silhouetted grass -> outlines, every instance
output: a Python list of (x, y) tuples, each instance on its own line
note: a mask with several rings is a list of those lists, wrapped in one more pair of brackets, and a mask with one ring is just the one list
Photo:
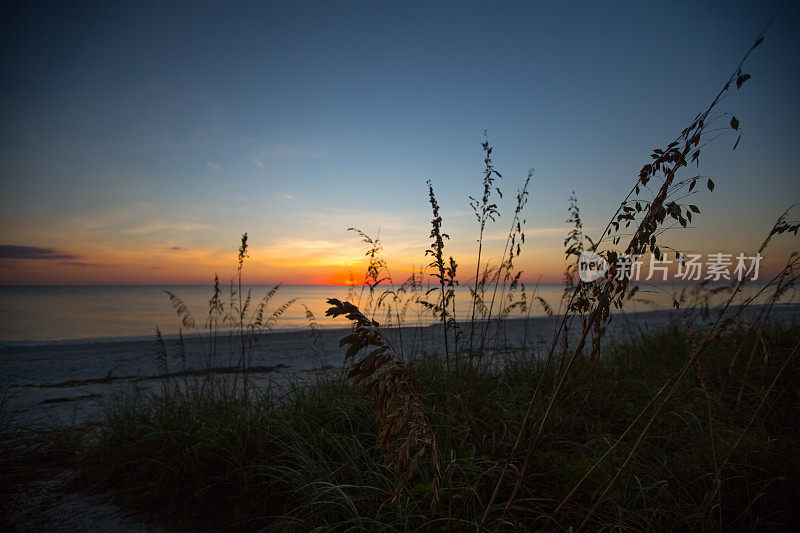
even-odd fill
[[(502, 368), (451, 366), (449, 376), (441, 358), (426, 355), (409, 364), (409, 371), (419, 379), (419, 395), (437, 434), (452, 432), (448, 490), (439, 489), (442, 501), (434, 511), (430, 511), (430, 490), (437, 490), (428, 468), (414, 472), (395, 505), (390, 503), (404, 473), (386, 465), (369, 399), (337, 378), (292, 389), (282, 397), (259, 396), (250, 408), (209, 391), (198, 395), (144, 395), (123, 397), (115, 403), (84, 450), (82, 466), (91, 485), (113, 491), (120, 500), (150, 516), (177, 526), (251, 528), (285, 525), (300, 529), (353, 527), (403, 529), (419, 527), (475, 528), (512, 449), (544, 362), (522, 357)], [(588, 528), (612, 527), (651, 530), (668, 523), (679, 529), (773, 527), (787, 526), (800, 505), (795, 489), (800, 481), (800, 398), (795, 387), (800, 377), (800, 362), (793, 358), (769, 396), (755, 424), (744, 432), (751, 416), (800, 336), (799, 324), (723, 337), (706, 355), (703, 380), (696, 374), (683, 381), (674, 396), (674, 408), (661, 415), (626, 471), (591, 518)], [(690, 333), (676, 325), (604, 349), (595, 365), (583, 358), (572, 367), (571, 386), (552, 410), (550, 426), (530, 467), (531, 472), (506, 515), (507, 527), (557, 527), (546, 522), (568, 491), (690, 354)], [(593, 498), (633, 443), (626, 441), (616, 449), (610, 461), (594, 471), (555, 519), (560, 526), (574, 525), (584, 518)], [(748, 370), (729, 366), (735, 350), (761, 344), (761, 338), (771, 346), (769, 361), (761, 358)], [(511, 457), (513, 467), (500, 488), (501, 498), (513, 490), (524, 454)], [(715, 466), (744, 433), (717, 483), (714, 478)], [(706, 409), (707, 394), (713, 399), (713, 410)], [(740, 399), (738, 383), (746, 383)], [(723, 496), (720, 510), (717, 489)], [(452, 399), (451, 413), (444, 407)], [(543, 405), (533, 415), (541, 417)]]

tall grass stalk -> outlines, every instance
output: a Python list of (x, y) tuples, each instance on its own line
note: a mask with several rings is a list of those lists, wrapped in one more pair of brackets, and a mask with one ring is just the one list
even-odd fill
[[(514, 213), (501, 258), (501, 262), (494, 276), (492, 294), (485, 321), (481, 334), (480, 344), (477, 355), (477, 365), (481, 364), (483, 357), (486, 340), (489, 334), (498, 287), (501, 283), (501, 276), (505, 275), (504, 282), (509, 279), (513, 265), (513, 259), (521, 253), (521, 246), (524, 242), (524, 234), (522, 230), (523, 222), (520, 217), (528, 198), (528, 187), (534, 172), (531, 169), (517, 194), (517, 200)], [(500, 327), (499, 320), (496, 326)]]
[(484, 139), (481, 145), (484, 152), (483, 192), (480, 201), (470, 195), (470, 206), (478, 221), (479, 229), (475, 281), (472, 297), (469, 346), (470, 360), (470, 367), (472, 363), (472, 358), (474, 351), (474, 338), (476, 314), (479, 296), (485, 284), (485, 279), (481, 280), (480, 272), (482, 257), (484, 232), (488, 221), (494, 222), (499, 215), (498, 205), (491, 200), (493, 190), (502, 199), (502, 193), (499, 187), (493, 186), (496, 178), (502, 179), (502, 175), (494, 168), (491, 157), (493, 149), (490, 145), (484, 130)]
[[(688, 209), (686, 219), (681, 208), (675, 201), (668, 201), (669, 197), (677, 191), (672, 188), (678, 171), (692, 162), (699, 162), (700, 146), (708, 119), (722, 98), (735, 82), (739, 88), (749, 77), (742, 74), (742, 66), (751, 53), (763, 40), (763, 33), (741, 60), (737, 68), (706, 110), (698, 115), (665, 150), (655, 149), (651, 157), (652, 162), (643, 166), (635, 183), (595, 244), (598, 249), (607, 236), (612, 236), (612, 244), (618, 244), (623, 236), (619, 231), (621, 226), (625, 229), (637, 220), (637, 213), (643, 213), (624, 253), (628, 256), (641, 254), (648, 250), (660, 259), (661, 253), (656, 243), (658, 231), (668, 217), (685, 227), (693, 209)], [(610, 269), (605, 282), (593, 285), (591, 297), (580, 292), (580, 283), (572, 293), (567, 309), (573, 304), (575, 298), (591, 298), (592, 310), (584, 327), (579, 341), (568, 360), (560, 380), (548, 403), (537, 430), (527, 449), (521, 472), (497, 522), (499, 524), (511, 506), (528, 471), (531, 459), (540, 441), (556, 400), (576, 359), (583, 349), (590, 331), (594, 332), (592, 351), (599, 350), (599, 341), (606, 329), (612, 306), (619, 307), (628, 287), (628, 279), (624, 276), (616, 280), (618, 252), (609, 250), (605, 253)], [(642, 208), (641, 203), (631, 203), (631, 198), (640, 193), (659, 172), (663, 172), (663, 181), (653, 199)], [(486, 522), (507, 468), (503, 472), (482, 519), (482, 523)], [(530, 407), (520, 430), (520, 435), (524, 434), (529, 423), (536, 397), (530, 399)], [(691, 192), (696, 183), (696, 178), (680, 182)], [(569, 312), (564, 315), (559, 332), (563, 331), (569, 316)], [(553, 342), (548, 359), (552, 357), (558, 340), (558, 336)], [(708, 188), (713, 191), (714, 183), (708, 179)], [(732, 129), (738, 130), (738, 121), (731, 124)], [(515, 455), (517, 445), (509, 457)]]

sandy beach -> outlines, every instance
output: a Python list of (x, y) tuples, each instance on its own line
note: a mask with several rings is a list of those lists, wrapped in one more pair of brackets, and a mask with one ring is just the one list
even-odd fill
[[(154, 340), (76, 341), (0, 347), (0, 386), (6, 387), (9, 395), (7, 407), (9, 415), (27, 425), (73, 423), (89, 420), (101, 411), (116, 394), (133, 388), (148, 389), (157, 386), (162, 371), (157, 363), (158, 343)], [(252, 377), (259, 387), (279, 387), (283, 384), (300, 382), (321, 369), (337, 372), (342, 368), (344, 351), (338, 344), (349, 329), (320, 329), (318, 337), (308, 330), (262, 334), (254, 349), (250, 364)], [(538, 355), (547, 354), (560, 316), (505, 320), (500, 337), (492, 340), (491, 349), (506, 353), (525, 346)], [(166, 339), (169, 356), (167, 372), (176, 380), (201, 371), (207, 366), (208, 338), (187, 336), (184, 341), (186, 353), (185, 361), (180, 357), (177, 339)], [(662, 327), (672, 320), (681, 319), (686, 311), (658, 310), (646, 312), (617, 314), (611, 323), (606, 340), (623, 339), (640, 331)], [(385, 328), (396, 349), (407, 358), (417, 354), (436, 351), (441, 343), (441, 325), (423, 327)], [(228, 374), (238, 361), (238, 354), (233, 352), (227, 335), (220, 335), (217, 341), (216, 358), (210, 366), (220, 375)], [(774, 320), (787, 321), (800, 319), (800, 304), (777, 305), (773, 312)], [(747, 310), (748, 317), (758, 312), (758, 306)]]

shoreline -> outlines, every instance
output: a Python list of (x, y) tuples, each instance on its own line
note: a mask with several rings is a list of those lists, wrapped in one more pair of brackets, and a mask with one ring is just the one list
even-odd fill
[[(29, 422), (49, 420), (87, 418), (101, 410), (114, 395), (126, 388), (149, 388), (165, 375), (156, 362), (157, 345), (155, 340), (117, 340), (30, 345), (0, 346), (0, 387), (5, 388), (9, 397), (7, 406), (13, 416)], [(274, 331), (259, 335), (250, 365), (263, 386), (300, 379), (322, 368), (341, 368), (344, 362), (344, 348), (339, 347), (339, 340), (351, 331), (349, 327), (330, 327), (317, 330)], [(208, 337), (188, 336), (184, 338), (185, 358), (179, 357), (178, 339), (164, 339), (168, 352), (166, 373), (172, 376), (198, 375), (210, 368), (221, 373), (236, 367), (239, 357), (226, 335), (219, 335), (215, 359), (208, 360)], [(545, 356), (562, 315), (550, 317), (510, 318), (504, 320), (498, 334), (493, 332), (489, 351), (500, 353), (522, 348), (540, 356)], [(436, 351), (441, 344), (441, 323), (425, 326), (381, 327), (404, 357)], [(618, 312), (610, 324), (607, 339), (613, 340), (663, 326), (691, 309)], [(800, 320), (800, 303), (777, 305), (773, 311), (773, 319), (780, 321)], [(746, 317), (758, 313), (759, 305), (746, 310)]]
[[(141, 287), (135, 290), (128, 287), (103, 286), (53, 287), (46, 288), (24, 287), (12, 290), (0, 288), (0, 347), (76, 344), (152, 340), (158, 325), (165, 336), (177, 337), (181, 324), (162, 289), (171, 288), (194, 315), (200, 327), (205, 320), (210, 287), (197, 285), (178, 287)], [(344, 325), (325, 318), (326, 299), (331, 297), (358, 300), (369, 295), (347, 295), (343, 287), (319, 286), (284, 286), (272, 297), (270, 310), (281, 303), (296, 300), (295, 304), (286, 308), (274, 325), (276, 332), (302, 331), (308, 329), (309, 321), (301, 304), (308, 305), (320, 330), (335, 329)], [(679, 286), (671, 285), (657, 288), (641, 288), (638, 298), (625, 303), (628, 309), (643, 312), (672, 309), (672, 297), (680, 297), (684, 290)], [(553, 306), (553, 311), (558, 312), (564, 285), (538, 285), (535, 292)], [(460, 286), (457, 290), (457, 313), (461, 318), (470, 316), (470, 286)], [(425, 310), (415, 305), (408, 309), (405, 324), (436, 323)], [(269, 286), (244, 286), (258, 299)], [(544, 309), (534, 303), (530, 316), (546, 316)], [(757, 282), (753, 282), (752, 290), (759, 288)], [(524, 317), (522, 313), (511, 316)]]
[[(155, 341), (156, 335), (153, 333), (146, 335), (73, 338), (55, 339), (0, 340), (0, 356), (8, 349), (26, 348), (108, 345), (120, 343), (150, 343)], [(309, 334), (312, 330), (308, 327), (282, 328), (278, 327), (260, 335), (264, 337), (283, 334)], [(666, 313), (673, 313), (675, 309), (666, 307), (657, 309), (626, 311), (622, 313), (617, 310), (611, 311), (615, 316)], [(511, 317), (502, 319), (509, 323), (558, 318), (563, 317), (563, 313), (551, 316), (537, 314), (529, 317)], [(342, 319), (342, 324), (336, 324), (326, 325), (317, 323), (317, 328), (322, 332), (345, 331), (350, 329)], [(442, 326), (437, 320), (428, 324), (416, 326), (402, 326), (401, 329), (434, 328)], [(797, 307), (800, 312), (800, 302), (795, 303), (774, 303), (774, 309)], [(178, 333), (162, 333), (162, 338), (169, 341), (178, 340), (180, 336)], [(379, 320), (380, 328), (387, 330), (396, 330), (398, 326), (388, 325)], [(219, 330), (218, 335), (223, 336), (232, 332), (238, 335), (238, 330)], [(184, 334), (184, 339), (196, 337), (196, 333), (192, 331)], [(752, 304), (750, 308), (759, 308), (764, 304)], [(201, 334), (208, 335), (207, 329), (200, 329)], [(682, 308), (678, 311), (692, 310), (697, 308)], [(485, 320), (476, 320), (476, 323), (485, 323)]]

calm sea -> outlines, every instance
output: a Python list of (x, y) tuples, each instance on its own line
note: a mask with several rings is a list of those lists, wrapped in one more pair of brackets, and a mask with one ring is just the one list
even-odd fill
[[(172, 291), (186, 303), (201, 328), (207, 316), (211, 289), (207, 286), (20, 286), (0, 286), (0, 343), (7, 344), (109, 339), (152, 339), (157, 326), (166, 335), (177, 334), (180, 325), (164, 289)], [(270, 302), (268, 314), (284, 302), (296, 298), (297, 302), (290, 306), (275, 324), (275, 330), (299, 330), (309, 328), (304, 305), (310, 309), (320, 327), (347, 327), (346, 320), (325, 318), (326, 298), (346, 299), (350, 290), (351, 301), (358, 303), (359, 296), (366, 303), (369, 288), (332, 286), (282, 286)], [(660, 291), (644, 295), (650, 302), (631, 303), (631, 310), (647, 310), (670, 307), (672, 300), (669, 294)], [(562, 289), (560, 285), (539, 286), (538, 293), (558, 312)], [(464, 317), (470, 314), (470, 299), (467, 287), (459, 287), (457, 291), (457, 316)], [(408, 309), (404, 324), (409, 325), (432, 322), (429, 313), (421, 314), (416, 305)], [(252, 291), (254, 304), (258, 302), (271, 287), (267, 286), (247, 286), (242, 292)], [(531, 316), (541, 316), (545, 311), (537, 304), (531, 309)], [(226, 300), (229, 294), (226, 286), (222, 295)], [(385, 315), (375, 317), (380, 322), (385, 322)], [(510, 316), (519, 316), (518, 311)]]

